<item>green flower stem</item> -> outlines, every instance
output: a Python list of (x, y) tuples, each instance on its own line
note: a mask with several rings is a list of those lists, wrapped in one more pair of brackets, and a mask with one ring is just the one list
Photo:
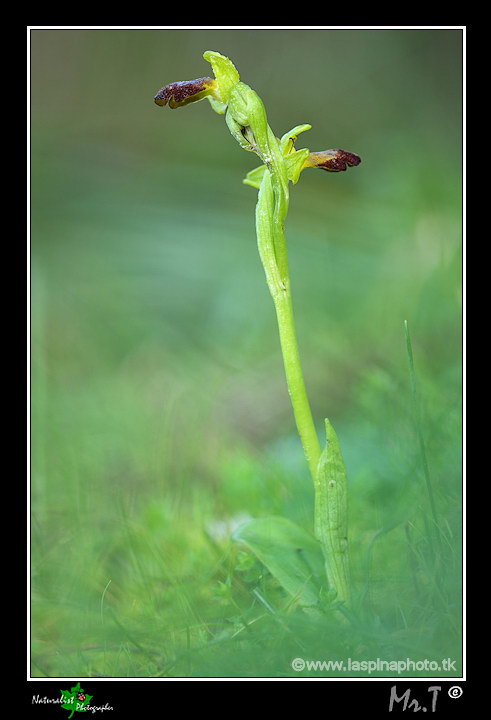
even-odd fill
[[(290, 395), (296, 424), (315, 489), (314, 531), (323, 551), (329, 590), (336, 601), (348, 605), (350, 600), (349, 589), (350, 585), (347, 546), (346, 472), (334, 431), (328, 439), (328, 445), (322, 454), (308, 398), (302, 370), (295, 328), (284, 226), (289, 204), (287, 164), (281, 146), (268, 124), (265, 109), (260, 97), (248, 86), (239, 81), (231, 90), (226, 118), (230, 131), (242, 147), (258, 154), (264, 164), (264, 171), (260, 186), (256, 211), (256, 227), (259, 253), (265, 272), (267, 283), (275, 305), (282, 353), (288, 389)], [(331, 448), (333, 436), (337, 442)]]
[[(327, 445), (322, 452), (310, 408), (301, 365), (295, 328), (284, 225), (289, 205), (289, 180), (295, 185), (305, 167), (317, 167), (333, 173), (360, 164), (360, 158), (353, 153), (338, 149), (312, 153), (306, 148), (296, 151), (294, 145), (298, 134), (310, 129), (308, 124), (298, 125), (278, 140), (268, 124), (264, 104), (255, 91), (240, 80), (239, 73), (229, 59), (215, 51), (206, 51), (203, 56), (213, 67), (216, 79), (204, 77), (189, 81), (179, 81), (163, 87), (154, 98), (157, 104), (177, 108), (207, 98), (216, 113), (224, 114), (228, 128), (241, 147), (258, 155), (263, 164), (248, 173), (245, 183), (259, 189), (256, 211), (256, 226), (259, 252), (275, 307), (287, 384), (296, 423), (315, 489), (314, 529), (324, 556), (330, 598), (350, 606), (347, 537), (347, 487), (346, 472), (337, 437), (330, 423), (326, 420)], [(296, 587), (296, 579), (291, 583), (291, 569), (283, 568), (281, 575), (288, 588)], [(283, 526), (279, 536), (289, 535)]]
[(308, 465), (313, 479), (315, 478), (318, 463), (321, 451), (318, 437), (315, 427), (305, 385), (298, 348), (294, 322), (292, 302), (289, 281), (282, 293), (277, 299), (275, 303), (281, 346), (288, 388), (293, 408), (296, 423)]
[[(276, 200), (282, 184), (275, 183), (277, 191), (273, 190), (274, 167), (264, 173), (259, 190), (256, 212), (256, 227), (259, 253), (265, 272), (267, 283), (275, 306), (286, 378), (297, 427), (314, 485), (315, 496), (314, 513), (314, 532), (321, 545), (324, 556), (329, 589), (335, 592), (333, 599), (349, 607), (351, 602), (350, 591), (350, 576), (347, 537), (347, 490), (346, 473), (337, 437), (330, 423), (326, 421), (327, 444), (322, 454), (308, 398), (300, 360), (294, 320), (290, 279), (288, 269), (286, 242), (281, 215), (276, 211), (278, 204)], [(281, 272), (277, 263), (277, 253), (281, 251), (282, 267)], [(288, 206), (288, 199), (283, 204), (286, 213)]]
[[(256, 210), (256, 225), (259, 253), (264, 268), (269, 289), (275, 305), (282, 353), (288, 388), (293, 408), (296, 423), (312, 478), (315, 482), (321, 450), (308, 398), (300, 360), (293, 313), (290, 278), (289, 278), (285, 238), (283, 232), (279, 238), (278, 227), (278, 219), (275, 213), (275, 199), (270, 172), (265, 171), (259, 192)], [(275, 252), (276, 248), (281, 249), (282, 270), (279, 269)]]

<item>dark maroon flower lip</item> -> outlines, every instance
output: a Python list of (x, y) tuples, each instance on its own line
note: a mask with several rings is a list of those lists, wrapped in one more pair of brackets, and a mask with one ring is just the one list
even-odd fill
[(162, 106), (168, 105), (172, 108), (180, 107), (189, 103), (195, 102), (212, 93), (216, 86), (216, 80), (209, 77), (203, 77), (194, 80), (184, 81), (178, 81), (165, 86), (154, 96), (154, 101), (157, 105)]
[(347, 167), (358, 166), (361, 162), (361, 158), (354, 153), (339, 149), (331, 149), (324, 151), (311, 153), (305, 162), (305, 167), (314, 167), (332, 172), (346, 171)]

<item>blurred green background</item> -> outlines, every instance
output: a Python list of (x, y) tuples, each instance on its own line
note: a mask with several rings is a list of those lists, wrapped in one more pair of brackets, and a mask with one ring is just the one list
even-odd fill
[[(453, 658), (460, 672), (461, 390), (461, 30), (135, 30), (31, 30), (32, 632), (33, 676), (294, 677), (291, 658)], [(201, 54), (209, 48), (229, 56), (266, 105), (269, 121), (277, 137), (301, 122), (313, 125), (296, 144), (314, 150), (341, 148), (360, 154), (363, 164), (342, 174), (306, 171), (292, 193), (287, 232), (298, 334), (307, 384), (320, 434), (326, 414), (338, 431), (350, 478), (350, 541), (358, 620), (348, 634), (328, 617), (320, 627), (291, 607), (272, 579), (228, 538), (242, 518), (280, 513), (311, 529), (313, 496), (286, 389), (273, 308), (257, 253), (254, 222), (256, 191), (241, 182), (258, 158), (241, 150), (207, 102), (172, 111), (153, 104), (153, 95), (165, 84), (212, 74)], [(424, 440), (437, 513), (431, 513), (416, 429), (404, 334), (404, 319), (411, 330)]]

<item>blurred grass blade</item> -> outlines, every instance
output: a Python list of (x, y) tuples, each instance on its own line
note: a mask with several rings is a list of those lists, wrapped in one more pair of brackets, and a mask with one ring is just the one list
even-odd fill
[[(431, 479), (422, 427), (421, 417), (414, 365), (412, 346), (407, 319), (404, 324), (411, 390), (413, 403), (414, 421), (416, 432), (418, 439), (419, 450), (426, 486), (434, 528), (434, 533), (436, 536), (440, 551), (442, 550), (439, 524), (438, 523), (436, 507)], [(433, 532), (429, 532), (429, 540), (431, 543)]]

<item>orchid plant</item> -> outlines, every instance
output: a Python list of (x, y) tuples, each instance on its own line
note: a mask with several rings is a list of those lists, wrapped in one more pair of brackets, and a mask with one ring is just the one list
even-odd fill
[(163, 87), (154, 97), (155, 104), (176, 109), (207, 98), (215, 112), (223, 114), (230, 132), (243, 149), (258, 154), (262, 164), (247, 174), (243, 183), (259, 190), (256, 211), (257, 243), (269, 290), (275, 306), (287, 383), (297, 427), (315, 489), (314, 536), (284, 517), (252, 519), (235, 531), (234, 538), (249, 547), (285, 589), (293, 603), (314, 614), (335, 608), (346, 614), (351, 605), (351, 598), (347, 532), (347, 476), (337, 436), (329, 420), (325, 419), (326, 445), (321, 449), (308, 398), (300, 360), (295, 327), (284, 225), (289, 205), (289, 182), (295, 186), (305, 168), (318, 168), (330, 172), (343, 171), (362, 162), (357, 154), (338, 149), (311, 152), (307, 148), (296, 150), (295, 145), (298, 135), (312, 128), (309, 124), (298, 125), (278, 139), (268, 124), (265, 107), (257, 93), (242, 81), (233, 63), (219, 52), (205, 51), (203, 58), (211, 64), (215, 77), (202, 77), (194, 80), (174, 82)]

